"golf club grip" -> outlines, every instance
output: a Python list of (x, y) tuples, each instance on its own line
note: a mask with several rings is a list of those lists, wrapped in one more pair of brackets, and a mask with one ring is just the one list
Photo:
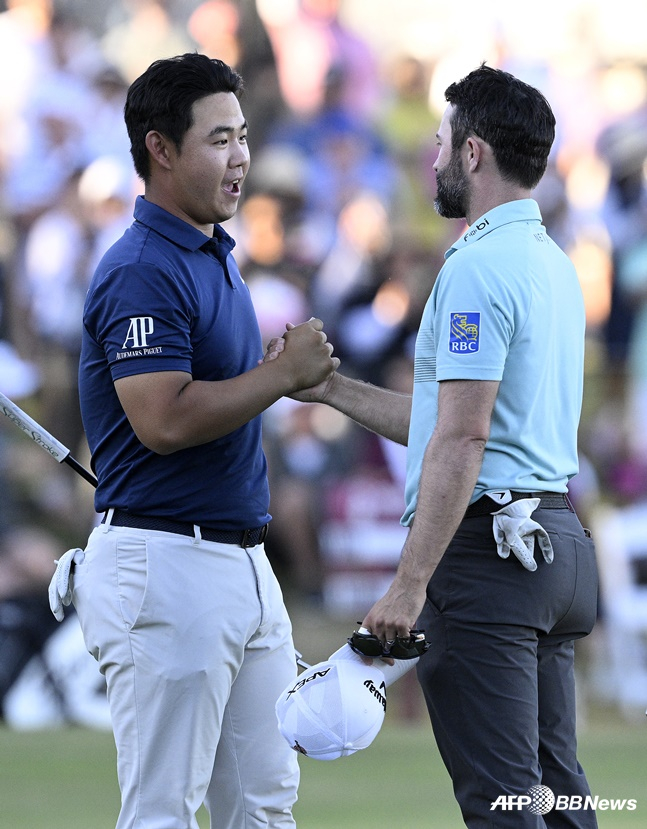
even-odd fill
[(0, 407), (3, 413), (17, 426), (60, 463), (69, 455), (70, 450), (48, 432), (8, 398), (0, 392)]
[(59, 463), (65, 462), (87, 481), (96, 487), (97, 483), (96, 478), (70, 455), (70, 450), (66, 447), (45, 429), (2, 393), (0, 391), (0, 411), (10, 420), (24, 432), (38, 445), (46, 451)]

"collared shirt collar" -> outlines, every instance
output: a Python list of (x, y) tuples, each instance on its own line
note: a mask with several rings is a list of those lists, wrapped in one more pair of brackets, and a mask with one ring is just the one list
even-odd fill
[(542, 219), (537, 202), (533, 199), (520, 199), (499, 205), (489, 211), (470, 225), (464, 233), (445, 254), (445, 260), (458, 250), (477, 241), (492, 231), (506, 224), (522, 221), (537, 221), (541, 223)]
[[(135, 203), (134, 216), (135, 220), (149, 227), (175, 244), (191, 251), (196, 251), (212, 240), (197, 228), (170, 213), (158, 205), (148, 201), (142, 196), (138, 196)], [(235, 241), (221, 226), (216, 224), (214, 228), (213, 240), (224, 247), (228, 254), (235, 245)]]

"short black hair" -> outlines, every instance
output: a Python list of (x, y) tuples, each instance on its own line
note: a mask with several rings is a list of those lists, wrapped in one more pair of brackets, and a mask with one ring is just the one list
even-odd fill
[(451, 117), (453, 150), (459, 148), (470, 135), (476, 135), (491, 146), (498, 167), (503, 177), (530, 189), (536, 187), (545, 172), (549, 155), (555, 136), (555, 117), (548, 102), (539, 90), (523, 82), (509, 73), (483, 64), (460, 81), (451, 84), (445, 91), (445, 99), (455, 107)]
[(185, 134), (193, 124), (193, 104), (210, 93), (233, 92), (239, 100), (243, 92), (243, 79), (236, 71), (223, 62), (198, 53), (187, 53), (176, 57), (157, 60), (129, 86), (124, 111), (124, 117), (131, 144), (131, 153), (137, 174), (147, 183), (150, 176), (150, 157), (145, 143), (146, 135), (152, 130), (159, 131), (180, 150)]

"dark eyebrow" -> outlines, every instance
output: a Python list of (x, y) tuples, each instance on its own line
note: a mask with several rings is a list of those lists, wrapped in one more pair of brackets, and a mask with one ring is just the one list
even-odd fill
[(222, 133), (233, 133), (237, 129), (242, 132), (248, 129), (248, 125), (245, 120), (239, 128), (234, 127), (230, 125), (220, 125), (213, 128), (209, 133), (209, 137)]

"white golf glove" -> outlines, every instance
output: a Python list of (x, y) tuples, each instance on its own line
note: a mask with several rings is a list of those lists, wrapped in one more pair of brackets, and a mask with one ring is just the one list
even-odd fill
[(516, 501), (493, 513), (493, 532), (497, 547), (498, 556), (506, 560), (512, 551), (524, 567), (530, 571), (535, 571), (537, 566), (534, 556), (535, 539), (537, 541), (545, 561), (551, 564), (554, 556), (552, 545), (549, 536), (540, 524), (530, 519), (531, 515), (539, 505), (540, 498), (529, 498)]
[(63, 607), (70, 605), (72, 598), (72, 583), (71, 572), (73, 564), (82, 563), (85, 555), (84, 551), (78, 548), (74, 548), (67, 551), (59, 560), (55, 561), (56, 569), (50, 582), (48, 590), (50, 607), (57, 621), (63, 621), (64, 617)]

